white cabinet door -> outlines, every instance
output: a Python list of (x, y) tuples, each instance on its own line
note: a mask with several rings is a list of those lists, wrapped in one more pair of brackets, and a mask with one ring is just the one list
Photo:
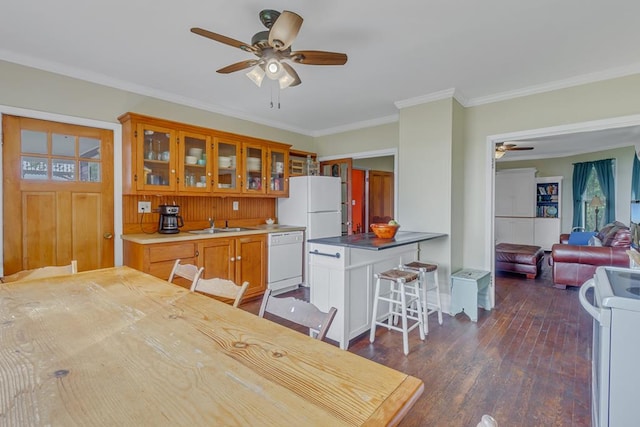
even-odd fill
[(508, 243), (530, 245), (534, 244), (534, 218), (497, 217), (495, 217), (495, 237), (496, 243)]
[(540, 246), (546, 251), (550, 251), (553, 244), (558, 243), (560, 234), (560, 218), (536, 218), (534, 226), (534, 243), (536, 246)]
[(536, 170), (532, 168), (525, 168), (521, 169), (510, 169), (496, 172), (495, 187), (495, 216), (524, 217), (535, 217), (535, 200), (533, 196), (535, 193), (535, 176)]

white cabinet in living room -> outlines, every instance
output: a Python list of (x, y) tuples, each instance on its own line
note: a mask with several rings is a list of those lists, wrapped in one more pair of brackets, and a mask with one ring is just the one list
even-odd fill
[(495, 183), (495, 237), (496, 243), (509, 243), (530, 245), (534, 244), (534, 233), (535, 199), (531, 196), (536, 193), (535, 178), (536, 168), (521, 168), (519, 169), (509, 169), (496, 172)]
[(511, 243), (516, 244), (531, 245), (534, 240), (534, 218), (499, 217), (495, 217), (495, 237), (496, 243)]

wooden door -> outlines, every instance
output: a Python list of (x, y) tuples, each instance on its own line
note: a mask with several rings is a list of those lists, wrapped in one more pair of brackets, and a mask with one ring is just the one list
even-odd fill
[(266, 239), (264, 235), (253, 235), (251, 236), (236, 238), (236, 284), (241, 285), (245, 280), (250, 283), (245, 295), (248, 298), (262, 294), (266, 288)]
[(81, 271), (114, 266), (113, 185), (113, 131), (5, 115), (3, 119), (4, 221), (3, 226), (4, 274), (50, 265), (65, 265), (75, 258)]
[(369, 173), (369, 223), (387, 222), (394, 218), (394, 172), (375, 171), (371, 170)]
[(352, 200), (352, 158), (345, 158), (322, 162), (320, 163), (321, 175), (326, 176), (335, 176), (341, 178), (341, 198), (342, 202), (341, 206), (342, 228), (342, 235), (352, 234), (353, 232), (352, 226), (353, 222), (351, 202)]

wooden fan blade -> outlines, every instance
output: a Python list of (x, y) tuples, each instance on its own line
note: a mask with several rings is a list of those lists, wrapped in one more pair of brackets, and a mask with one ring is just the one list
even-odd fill
[(294, 68), (290, 65), (284, 62), (281, 62), (281, 64), (288, 74), (292, 76), (294, 78), (294, 82), (289, 85), (289, 87), (297, 86), (297, 85), (301, 84), (301, 81), (297, 73)]
[(196, 34), (219, 42), (225, 44), (241, 49), (248, 52), (255, 52), (256, 50), (254, 47), (246, 43), (212, 32), (198, 27), (193, 27), (190, 31)]
[(219, 73), (226, 74), (252, 67), (256, 65), (259, 61), (257, 60), (245, 60), (247, 61), (243, 61), (229, 65), (218, 70), (216, 71)]
[(290, 57), (291, 60), (298, 63), (310, 65), (344, 65), (347, 61), (347, 55), (342, 53), (338, 53), (322, 51), (305, 50), (303, 51), (299, 51), (291, 52)]
[(511, 151), (519, 151), (532, 150), (535, 148), (533, 147), (524, 147), (512, 146), (514, 147), (510, 147), (506, 148), (506, 150)]
[(299, 31), (303, 21), (303, 18), (293, 12), (287, 11), (283, 11), (272, 26), (269, 32), (269, 43), (275, 50), (284, 50), (288, 48), (295, 39)]

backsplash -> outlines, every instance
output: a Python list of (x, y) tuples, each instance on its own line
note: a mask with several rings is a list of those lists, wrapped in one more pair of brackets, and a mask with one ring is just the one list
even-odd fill
[[(185, 225), (182, 230), (205, 228), (209, 226), (208, 218), (214, 218), (217, 226), (223, 227), (228, 220), (228, 226), (248, 226), (260, 224), (264, 224), (267, 218), (275, 218), (276, 204), (276, 199), (270, 198), (216, 197), (160, 196), (147, 196), (123, 195), (123, 234), (132, 234), (145, 232), (149, 233), (156, 230), (158, 221), (158, 213), (155, 212), (160, 204), (176, 204), (180, 206), (180, 214), (183, 218)], [(152, 212), (143, 214), (137, 212), (138, 201), (150, 201)], [(233, 201), (238, 201), (238, 210), (233, 210)]]

